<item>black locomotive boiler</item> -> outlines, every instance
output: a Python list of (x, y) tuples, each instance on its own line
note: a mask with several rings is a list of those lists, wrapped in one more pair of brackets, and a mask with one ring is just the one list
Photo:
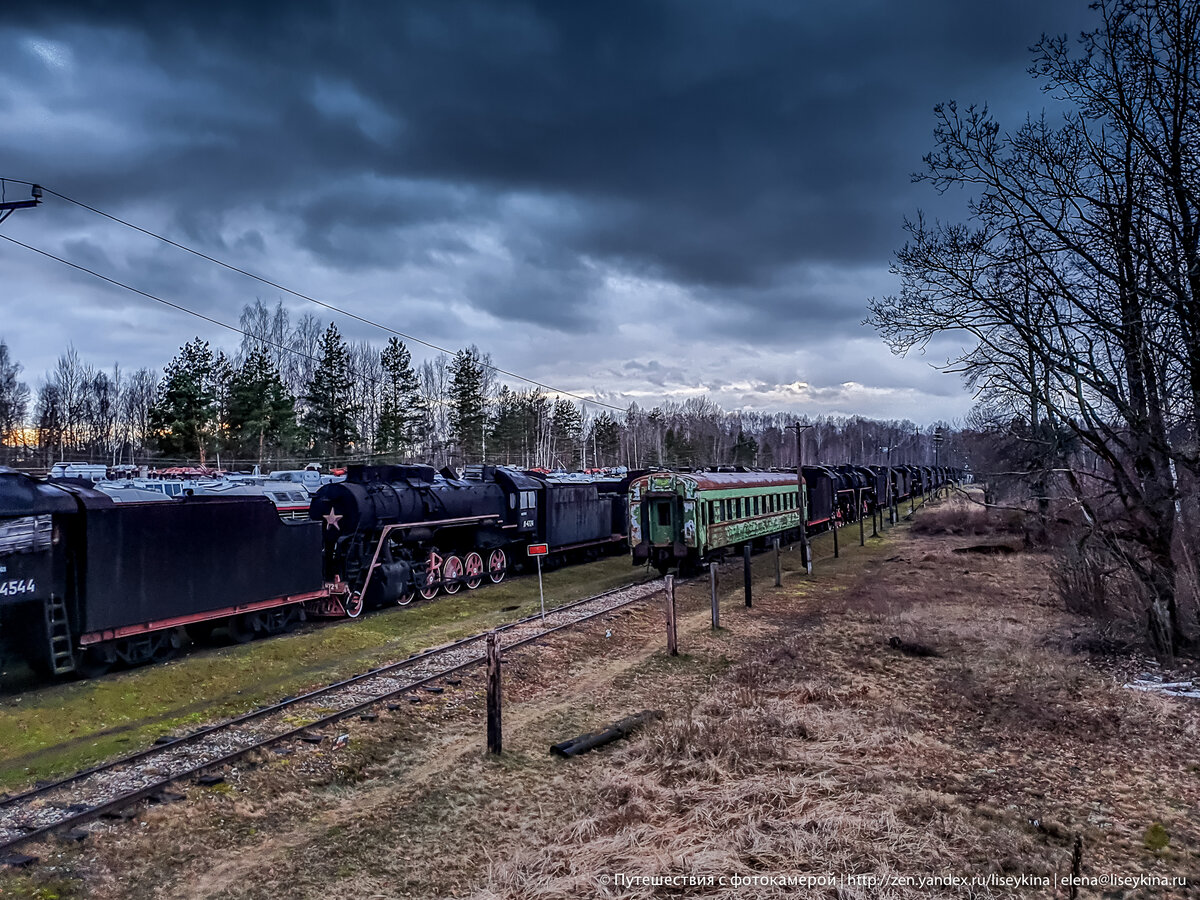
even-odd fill
[(323, 567), (327, 581), (347, 583), (353, 597), (370, 606), (409, 603), (418, 595), (430, 600), (440, 591), (454, 595), (463, 587), (476, 589), (486, 580), (498, 584), (524, 556), (529, 543), (547, 543), (553, 556), (606, 547), (620, 547), (624, 535), (629, 477), (558, 476), (495, 466), (472, 466), (462, 477), (448, 468), (440, 473), (424, 465), (351, 466), (344, 481), (323, 486), (311, 502), (309, 516), (323, 524)]

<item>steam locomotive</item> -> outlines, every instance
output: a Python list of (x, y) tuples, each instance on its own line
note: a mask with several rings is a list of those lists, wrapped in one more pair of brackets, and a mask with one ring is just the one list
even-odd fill
[(0, 644), (45, 673), (96, 675), (117, 664), (134, 665), (169, 657), (189, 637), (201, 638), (222, 627), (237, 642), (284, 631), (306, 617), (359, 616), (364, 606), (410, 602), (417, 593), (426, 598), (503, 580), (530, 542), (546, 543), (558, 559), (623, 547), (628, 476), (580, 478), (475, 466), (463, 478), (425, 466), (352, 467), (345, 481), (324, 486), (312, 500), (308, 521), (281, 521), (272, 502), (260, 497), (193, 496), (127, 504), (80, 483), (42, 481), (0, 467)]
[(547, 543), (551, 554), (563, 557), (577, 552), (619, 547), (625, 538), (628, 476), (578, 478), (489, 466), (468, 467), (463, 479), (449, 469), (437, 474), (430, 466), (386, 466), (382, 467), (351, 467), (345, 481), (324, 486), (311, 501), (310, 517), (323, 523), (324, 569), (329, 578), (340, 578), (355, 586), (355, 595), (368, 605), (407, 604), (418, 595), (431, 600), (437, 593), (479, 588), (485, 578), (498, 584), (529, 543)]

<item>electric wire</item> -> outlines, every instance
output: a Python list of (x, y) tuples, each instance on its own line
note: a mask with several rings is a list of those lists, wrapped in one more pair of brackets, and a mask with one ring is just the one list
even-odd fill
[[(301, 357), (319, 364), (320, 359), (297, 349), (252, 334), (240, 328), (112, 278), (94, 270), (18, 240), (0, 232), (0, 238), (30, 251), (97, 278), (109, 284), (126, 290), (217, 326), (250, 338), (255, 341)], [(374, 384), (382, 383), (371, 376), (351, 371), (355, 375)]]
[[(409, 341), (422, 345), (443, 354), (453, 356), (456, 352), (413, 335), (406, 333), (303, 293), (149, 230), (42, 185), (43, 191), (60, 199), (214, 264), (323, 308)], [(624, 413), (626, 409), (608, 403), (556, 388), (550, 385), (481, 361), (481, 365), (496, 373), (543, 389), (555, 394), (574, 398), (582, 402)], [(33, 182), (26, 182), (13, 179), (3, 179), (12, 183), (32, 186)], [(228, 328), (233, 328), (222, 323), (216, 323)], [(85, 271), (91, 271), (79, 266), (75, 266)]]

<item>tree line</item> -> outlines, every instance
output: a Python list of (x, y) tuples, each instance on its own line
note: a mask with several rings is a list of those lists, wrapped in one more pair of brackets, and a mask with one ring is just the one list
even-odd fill
[[(909, 421), (878, 421), (857, 417), (803, 419), (798, 447), (792, 415), (726, 411), (705, 397), (641, 408), (589, 410), (582, 401), (500, 383), (488, 355), (473, 346), (414, 365), (409, 348), (394, 336), (383, 347), (346, 341), (335, 326), (305, 315), (293, 324), (282, 302), (272, 309), (257, 300), (242, 312), (243, 341), (231, 356), (198, 338), (186, 343), (162, 370), (98, 370), (70, 346), (33, 392), (20, 378), (22, 368), (0, 340), (0, 462), (43, 469), (60, 460), (129, 464), (191, 464), (232, 468), (280, 468), (315, 460), (330, 465), (358, 462), (419, 461), (458, 467), (483, 462), (549, 469), (729, 465), (793, 467), (801, 453), (805, 462), (932, 463), (939, 460), (932, 429), (922, 430)], [(964, 462), (949, 425), (942, 423), (941, 463)]]

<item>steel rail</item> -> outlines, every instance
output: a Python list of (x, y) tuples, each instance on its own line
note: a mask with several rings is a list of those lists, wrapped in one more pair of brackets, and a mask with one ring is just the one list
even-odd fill
[[(136, 802), (152, 797), (175, 783), (231, 763), (249, 754), (302, 736), (382, 702), (417, 689), (484, 661), (486, 656), (482, 654), (331, 713), (306, 724), (259, 740), (221, 756), (208, 760), (26, 833), (0, 842), (0, 853), (74, 826), (82, 825)], [(60, 780), (5, 799), (3, 805), (8, 806), (79, 782), (94, 775), (179, 747), (181, 743), (194, 743), (209, 735), (319, 697), (369, 678), (380, 676), (413, 665), (438, 654), (448, 652), (485, 639), (486, 632), (415, 654), (403, 660), (220, 723), (166, 744), (148, 748)], [(548, 628), (542, 629), (503, 648), (507, 652), (528, 645), (549, 635), (647, 599), (639, 596)], [(652, 579), (616, 588), (554, 608), (548, 615), (557, 615), (588, 603), (593, 603), (620, 591), (650, 583)], [(509, 631), (519, 626), (540, 621), (540, 613), (499, 626), (495, 631)]]
[[(179, 749), (195, 743), (215, 733), (265, 717), (297, 704), (310, 701), (370, 678), (381, 676), (410, 667), (436, 654), (447, 652), (486, 638), (486, 632), (459, 639), (447, 644), (421, 651), (394, 663), (390, 663), (294, 697), (287, 698), (162, 743), (157, 744), (47, 783), (41, 783), (21, 793), (0, 797), (0, 810), (32, 798), (49, 793), (105, 771), (127, 765), (169, 749)], [(553, 608), (547, 614), (556, 614), (648, 582), (635, 582)], [(494, 630), (502, 632), (541, 618), (539, 612), (501, 625)]]

